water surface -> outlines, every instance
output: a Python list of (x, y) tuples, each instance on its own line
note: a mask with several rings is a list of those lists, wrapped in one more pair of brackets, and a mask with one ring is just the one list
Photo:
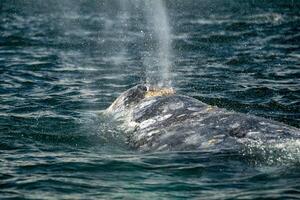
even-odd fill
[[(120, 198), (131, 199), (259, 199), (266, 198), (297, 199), (300, 194), (300, 141), (295, 140), (283, 141), (275, 145), (269, 146), (259, 142), (250, 144), (243, 150), (223, 152), (157, 152), (145, 154), (129, 148), (124, 135), (98, 112), (108, 107), (121, 92), (147, 79), (145, 61), (153, 61), (153, 50), (157, 44), (152, 40), (145, 14), (135, 2), (101, 1), (39, 1), (1, 0), (0, 5), (0, 198), (5, 199), (102, 199)], [(300, 128), (300, 81), (300, 5), (299, 1), (237, 1), (233, 0), (195, 1), (178, 1), (165, 1), (170, 28), (172, 44), (172, 85), (180, 93), (192, 96), (204, 102), (231, 110), (265, 117)], [(159, 72), (159, 68), (152, 67), (153, 73)]]

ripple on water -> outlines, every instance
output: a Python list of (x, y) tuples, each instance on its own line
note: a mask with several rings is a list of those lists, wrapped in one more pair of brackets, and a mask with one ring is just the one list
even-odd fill
[[(148, 26), (139, 6), (134, 5), (133, 0), (124, 6), (115, 1), (72, 2), (67, 0), (59, 1), (17, 1), (1, 0), (0, 5), (0, 177), (0, 197), (15, 199), (109, 199), (116, 198), (139, 199), (178, 199), (182, 198), (211, 199), (277, 198), (286, 199), (299, 198), (299, 141), (295, 139), (266, 144), (261, 141), (251, 141), (245, 144), (244, 148), (230, 151), (162, 152), (144, 154), (128, 148), (126, 136), (98, 111), (103, 110), (123, 91), (146, 79), (144, 60), (151, 55), (151, 36), (147, 32)], [(172, 59), (173, 86), (177, 92), (192, 96), (204, 102), (231, 110), (258, 115), (299, 127), (299, 4), (295, 1), (274, 2), (258, 1), (192, 1), (184, 2), (175, 0), (165, 2), (172, 29), (172, 48), (175, 55)]]

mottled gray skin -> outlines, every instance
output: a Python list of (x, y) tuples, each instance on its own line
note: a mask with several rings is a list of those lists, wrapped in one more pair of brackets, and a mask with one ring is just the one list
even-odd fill
[(142, 151), (160, 151), (168, 150), (181, 151), (205, 149), (232, 149), (250, 140), (258, 140), (265, 143), (288, 138), (300, 138), (300, 130), (296, 128), (277, 122), (263, 118), (229, 111), (217, 107), (213, 107), (190, 97), (176, 94), (168, 96), (144, 97), (148, 87), (142, 85), (137, 85), (120, 95), (114, 103), (107, 109), (107, 113), (112, 114), (117, 119), (121, 121), (124, 129), (128, 135), (129, 145)]

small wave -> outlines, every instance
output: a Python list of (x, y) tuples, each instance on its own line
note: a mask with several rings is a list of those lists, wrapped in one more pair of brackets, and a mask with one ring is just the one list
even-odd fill
[(192, 20), (189, 22), (193, 24), (208, 25), (214, 25), (228, 23), (232, 23), (233, 21), (234, 20), (224, 19), (198, 19), (196, 20)]
[(263, 13), (265, 14), (261, 14), (251, 15), (246, 17), (245, 20), (251, 23), (262, 24), (270, 23), (273, 24), (279, 24), (284, 21), (284, 16), (282, 14), (276, 13)]
[(195, 20), (191, 20), (190, 22), (191, 24), (208, 25), (223, 25), (225, 24), (230, 25), (238, 23), (258, 24), (269, 24), (267, 23), (274, 24), (279, 24), (284, 21), (284, 16), (278, 13), (266, 13), (262, 14), (254, 14), (237, 19), (235, 19), (235, 16), (223, 16), (222, 18), (218, 18), (214, 16), (210, 18), (200, 18)]

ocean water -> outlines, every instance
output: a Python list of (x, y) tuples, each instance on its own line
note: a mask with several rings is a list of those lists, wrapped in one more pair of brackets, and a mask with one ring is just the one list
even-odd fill
[[(259, 142), (250, 144), (242, 150), (218, 152), (157, 152), (143, 153), (129, 147), (125, 136), (106, 118), (99, 113), (110, 105), (121, 92), (146, 80), (147, 76), (159, 73), (161, 69), (157, 66), (146, 70), (145, 62), (154, 60), (153, 53), (159, 44), (155, 43), (143, 9), (136, 0), (118, 1), (26, 0), (0, 0), (0, 199), (278, 199), (300, 199), (300, 140), (283, 141), (269, 146)], [(273, 0), (186, 0), (163, 1), (169, 23), (172, 52), (170, 56), (172, 84), (178, 93), (188, 95), (207, 103), (231, 110), (269, 118), (300, 129), (300, 0), (277, 1)]]

